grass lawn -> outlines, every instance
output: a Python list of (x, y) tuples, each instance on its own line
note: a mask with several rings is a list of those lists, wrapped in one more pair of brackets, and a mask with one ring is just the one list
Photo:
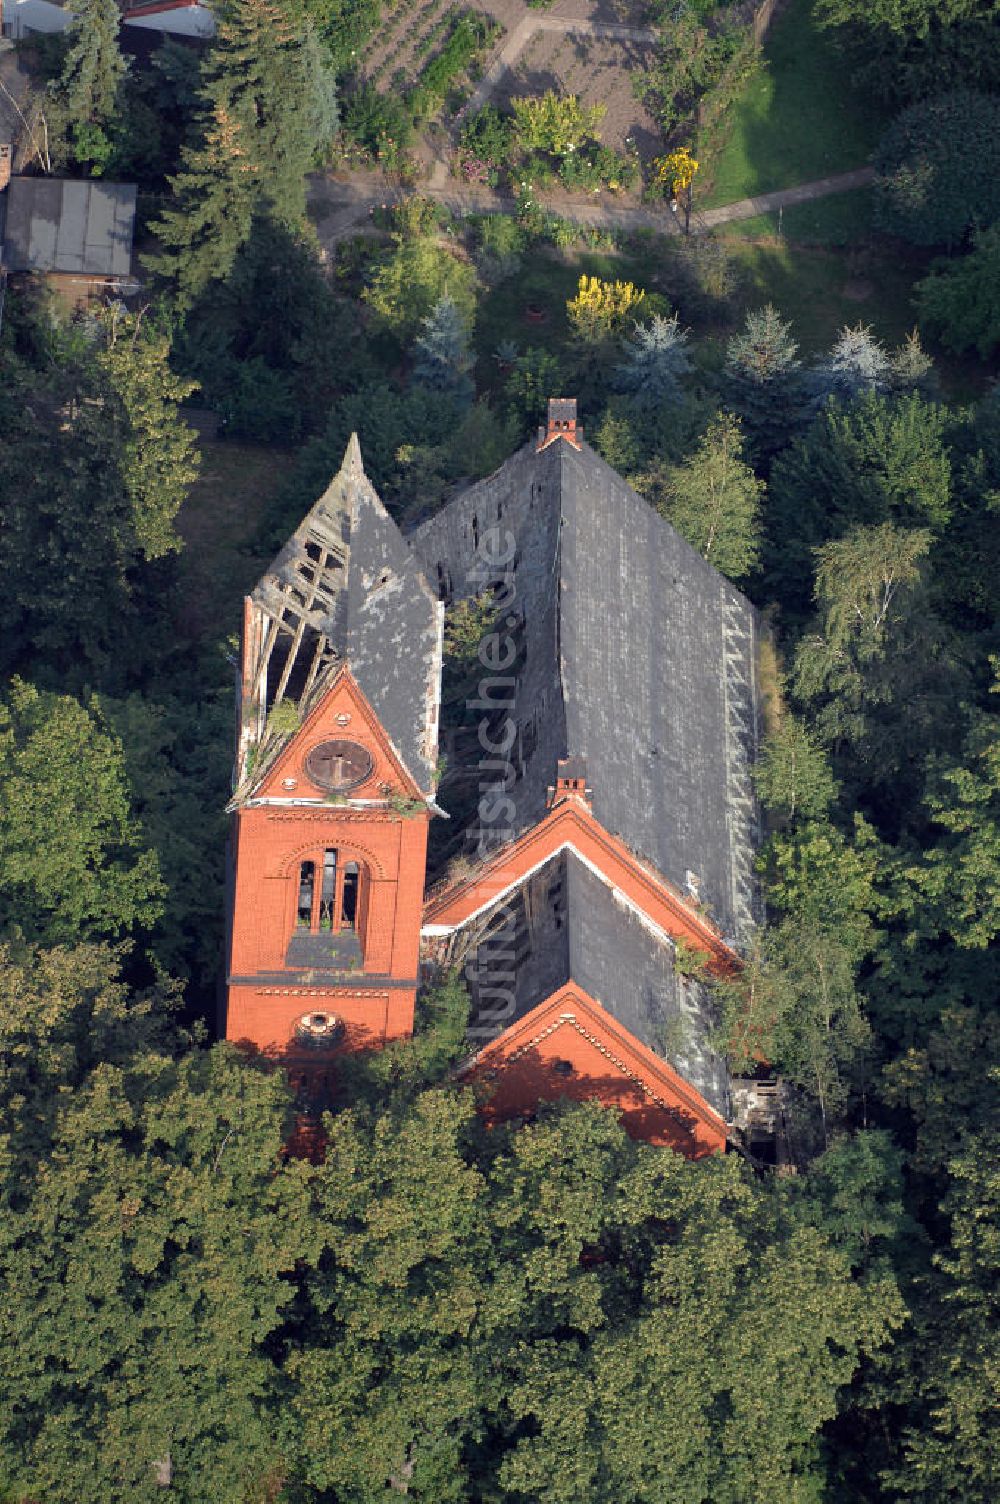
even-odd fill
[(848, 66), (833, 44), (829, 33), (820, 29), (813, 18), (814, 0), (791, 0), (775, 18), (764, 45), (764, 62), (732, 109), (728, 124), (732, 128), (719, 151), (704, 161), (699, 206), (712, 207), (864, 165), (886, 124), (872, 105), (854, 92)]
[(914, 271), (895, 249), (867, 247), (859, 255), (837, 248), (789, 244), (785, 238), (755, 241), (732, 241), (731, 249), (740, 271), (739, 314), (770, 301), (793, 326), (795, 336), (806, 356), (829, 348), (843, 325), (869, 324), (879, 339), (896, 346), (917, 322), (911, 301)]
[(717, 233), (726, 238), (743, 238), (757, 240), (764, 238), (783, 238), (798, 245), (820, 244), (830, 246), (855, 245), (871, 238), (873, 197), (871, 188), (859, 188), (808, 203), (787, 206), (782, 210), (719, 226)]
[(240, 600), (253, 585), (268, 561), (250, 552), (265, 510), (287, 476), (291, 459), (285, 451), (237, 442), (205, 440), (201, 444), (202, 470), (178, 516), (178, 529), (184, 541), (181, 562), (184, 583), (183, 606), (177, 629), (186, 637), (226, 636), (235, 630), (240, 620)]

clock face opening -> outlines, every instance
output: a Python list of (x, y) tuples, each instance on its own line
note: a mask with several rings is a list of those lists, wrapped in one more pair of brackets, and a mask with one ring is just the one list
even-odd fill
[(334, 792), (346, 792), (361, 785), (369, 776), (373, 767), (373, 757), (366, 748), (352, 741), (336, 739), (323, 742), (311, 749), (306, 758), (305, 767), (309, 779), (318, 787)]

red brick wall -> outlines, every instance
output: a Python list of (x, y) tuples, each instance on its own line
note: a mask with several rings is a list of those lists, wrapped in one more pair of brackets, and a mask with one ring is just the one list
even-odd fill
[(697, 1158), (726, 1149), (725, 1121), (666, 1063), (627, 1033), (600, 1005), (572, 983), (552, 995), (479, 1054), (466, 1073), (487, 1092), (484, 1110), (487, 1120), (500, 1121), (531, 1115), (540, 1101), (569, 1097), (574, 1100), (595, 1100), (622, 1113), (623, 1126), (632, 1137)]
[[(250, 1042), (261, 1049), (280, 1053), (292, 1043), (295, 1022), (307, 1011), (334, 1011), (346, 1025), (343, 1048), (369, 1047), (412, 1032), (425, 876), (428, 815), (425, 809), (402, 816), (381, 803), (386, 787), (408, 798), (416, 792), (353, 681), (345, 674), (285, 749), (256, 795), (278, 803), (249, 804), (235, 813), (233, 842), (235, 867), (229, 972), (228, 990), (226, 1038)], [(285, 954), (296, 924), (300, 863), (311, 858), (322, 865), (322, 851), (336, 846), (343, 861), (356, 860), (362, 875), (360, 917), (364, 943), (364, 967), (345, 979), (343, 986), (317, 988), (299, 973), (286, 973)], [(351, 799), (372, 800), (377, 806), (295, 804), (294, 800), (319, 796), (304, 770), (310, 748), (329, 737), (347, 737), (369, 749), (374, 763), (367, 782), (351, 792)]]

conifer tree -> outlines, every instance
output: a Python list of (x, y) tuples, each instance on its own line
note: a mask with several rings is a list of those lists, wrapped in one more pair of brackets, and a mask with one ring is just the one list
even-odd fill
[(121, 13), (117, 0), (76, 0), (70, 31), (71, 41), (56, 90), (77, 155), (98, 165), (111, 153), (107, 130), (114, 118), (117, 92), (127, 67), (117, 46)]
[(747, 313), (743, 332), (729, 339), (723, 381), (723, 393), (727, 403), (742, 420), (751, 451), (757, 460), (767, 462), (789, 438), (801, 415), (802, 385), (801, 364), (797, 357), (797, 346), (791, 335), (791, 325), (781, 319), (772, 305)]
[(255, 212), (267, 212), (292, 229), (302, 224), (305, 212), (305, 176), (319, 147), (329, 138), (336, 120), (331, 78), (312, 31), (297, 11), (274, 0), (233, 0), (220, 23), (216, 44), (207, 61), (201, 95), (202, 108), (197, 140), (182, 153), (182, 170), (170, 180), (175, 202), (153, 226), (163, 250), (148, 259), (152, 269), (176, 282), (180, 307), (188, 307), (213, 279), (224, 279), (250, 233)]
[(469, 374), (472, 365), (467, 321), (452, 298), (446, 292), (423, 322), (423, 332), (417, 339), (413, 372), (414, 380), (433, 389), (452, 395), (463, 404), (470, 403), (473, 395), (473, 384)]
[(820, 407), (831, 395), (848, 402), (865, 390), (887, 391), (892, 383), (893, 371), (892, 359), (881, 343), (874, 337), (870, 328), (859, 324), (856, 328), (845, 327), (841, 329), (828, 356), (815, 364), (809, 375), (815, 404)]
[(170, 337), (142, 318), (117, 307), (108, 310), (103, 318), (107, 342), (97, 361), (121, 403), (127, 427), (121, 454), (121, 476), (130, 499), (136, 544), (146, 560), (179, 550), (180, 541), (171, 524), (198, 473), (198, 454), (194, 432), (182, 421), (177, 405), (196, 389), (196, 383), (176, 376), (169, 367)]
[(649, 408), (658, 407), (665, 403), (678, 404), (683, 400), (682, 381), (690, 369), (691, 363), (687, 349), (688, 331), (681, 328), (676, 314), (669, 318), (655, 314), (648, 325), (637, 324), (625, 348), (625, 360), (614, 372), (614, 384), (618, 390), (631, 396), (637, 406)]

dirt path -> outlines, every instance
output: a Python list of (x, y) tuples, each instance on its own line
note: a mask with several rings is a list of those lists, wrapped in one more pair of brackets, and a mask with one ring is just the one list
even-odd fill
[[(408, 193), (373, 173), (355, 173), (336, 179), (315, 175), (311, 181), (310, 203), (321, 244), (327, 248), (361, 228), (377, 207), (396, 203)], [(752, 218), (782, 207), (815, 200), (866, 185), (874, 176), (873, 168), (866, 167), (696, 213), (691, 225), (694, 233), (705, 232), (725, 223)], [(590, 198), (562, 198), (558, 208), (563, 217), (586, 226), (598, 228), (651, 228), (667, 234), (680, 233), (679, 223), (667, 207), (635, 208)], [(417, 191), (442, 204), (457, 215), (472, 213), (515, 213), (515, 200), (486, 187), (462, 186), (447, 177), (447, 164), (439, 164), (444, 167), (444, 179), (436, 181), (437, 173)]]
[(780, 208), (811, 201), (864, 186), (874, 179), (874, 168), (867, 166), (844, 173), (826, 177), (787, 189), (779, 190), (711, 209), (698, 211), (699, 228), (710, 229), (725, 223), (753, 218)]

